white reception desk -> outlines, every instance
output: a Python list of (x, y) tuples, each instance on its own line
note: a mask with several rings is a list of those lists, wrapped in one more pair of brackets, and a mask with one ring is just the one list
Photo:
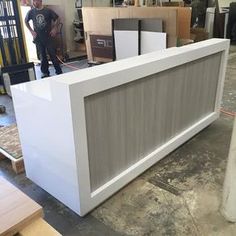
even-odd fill
[(19, 132), (22, 146), (27, 177), (33, 181), (80, 215), (84, 215), (158, 161), (218, 118), (223, 88), (229, 44), (229, 40), (221, 39), (213, 39), (178, 48), (173, 48), (73, 72), (50, 78), (17, 85), (11, 87)]

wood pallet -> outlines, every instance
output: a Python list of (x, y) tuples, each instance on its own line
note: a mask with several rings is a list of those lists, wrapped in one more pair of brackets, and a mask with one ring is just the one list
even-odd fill
[(25, 170), (24, 164), (23, 157), (16, 159), (14, 158), (5, 151), (4, 150), (0, 148), (0, 160), (3, 159), (8, 158), (11, 162), (12, 168), (16, 174), (18, 174), (24, 172)]
[(24, 164), (22, 154), (18, 131), (16, 124), (13, 124), (13, 125), (5, 127), (1, 127), (0, 130), (0, 159), (8, 158), (11, 162), (13, 170), (18, 174), (24, 171)]

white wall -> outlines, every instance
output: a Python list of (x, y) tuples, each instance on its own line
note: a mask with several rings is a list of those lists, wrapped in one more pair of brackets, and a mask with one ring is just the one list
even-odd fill
[[(25, 24), (23, 24), (23, 28), (25, 36), (26, 48), (27, 48), (28, 58), (30, 62), (33, 61), (38, 61), (36, 49), (36, 45), (33, 42), (33, 38), (30, 32), (27, 28)], [(27, 13), (30, 9), (30, 6), (21, 6), (21, 16), (23, 20), (24, 20)], [(31, 21), (30, 22), (31, 27), (33, 27), (33, 25)]]

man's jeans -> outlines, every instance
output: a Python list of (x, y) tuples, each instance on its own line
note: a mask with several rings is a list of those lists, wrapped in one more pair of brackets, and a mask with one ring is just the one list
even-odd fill
[(56, 56), (56, 51), (55, 47), (53, 43), (53, 39), (49, 38), (47, 41), (46, 39), (44, 43), (40, 40), (36, 40), (36, 43), (37, 49), (39, 52), (41, 63), (41, 71), (44, 75), (45, 74), (49, 75), (49, 65), (47, 57), (47, 52), (53, 64), (56, 72), (56, 74), (61, 74), (62, 72), (59, 62)]

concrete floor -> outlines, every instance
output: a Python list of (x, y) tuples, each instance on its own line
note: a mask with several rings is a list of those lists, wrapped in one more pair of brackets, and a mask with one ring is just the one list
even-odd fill
[[(84, 59), (84, 60), (77, 61), (71, 62), (66, 63), (66, 65), (62, 65), (61, 67), (64, 74), (65, 73), (81, 69), (86, 68), (88, 67), (87, 60)], [(36, 65), (35, 67), (36, 77), (37, 79), (41, 79), (41, 76), (40, 65)], [(50, 76), (54, 76), (55, 75), (55, 71), (53, 66), (51, 65), (50, 64), (49, 69)]]
[[(44, 209), (46, 221), (64, 235), (103, 236), (133, 235), (138, 236), (181, 235), (217, 235), (232, 236), (236, 235), (236, 224), (228, 223), (221, 215), (219, 210), (220, 208), (222, 192), (226, 163), (231, 136), (233, 121), (233, 117), (222, 114), (219, 119), (144, 173), (85, 217), (81, 218), (43, 190), (26, 178), (25, 174), (15, 175), (8, 160), (0, 161), (0, 175), (2, 175), (41, 205)], [(228, 111), (236, 111), (236, 47), (231, 47), (226, 77), (222, 107)], [(0, 125), (15, 123), (11, 100), (5, 96), (0, 96), (0, 104), (5, 103), (8, 109), (8, 114), (4, 116), (0, 116)]]

